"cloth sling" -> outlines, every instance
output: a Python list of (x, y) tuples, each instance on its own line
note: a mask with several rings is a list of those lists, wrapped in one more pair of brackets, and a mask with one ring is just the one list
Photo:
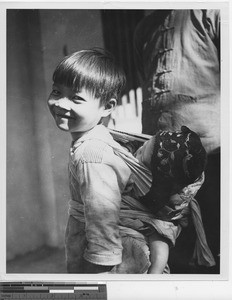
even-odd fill
[[(199, 205), (194, 197), (204, 181), (204, 173), (201, 178), (197, 181), (184, 188), (181, 192), (180, 197), (186, 202), (189, 207), (196, 233), (196, 240), (193, 258), (199, 265), (210, 266), (215, 266), (215, 261), (207, 243)], [(123, 159), (132, 172), (134, 181), (138, 196), (141, 196), (148, 192), (152, 182), (152, 176), (150, 171), (138, 161), (138, 159), (118, 144), (119, 143), (115, 141), (119, 136), (117, 131), (114, 137), (114, 130), (109, 130), (115, 140), (114, 140), (107, 144), (112, 147), (115, 154)], [(164, 235), (165, 233), (157, 225), (157, 221), (152, 213), (148, 212), (146, 208), (137, 200), (132, 197), (126, 195), (122, 195), (122, 202), (120, 212), (120, 219), (124, 219), (129, 216), (130, 219), (139, 220), (143, 223), (149, 224), (157, 229), (159, 234)], [(70, 200), (69, 203), (69, 214), (72, 215), (80, 221), (85, 222), (83, 205), (76, 201)], [(126, 223), (119, 227), (122, 235), (130, 235), (138, 239), (146, 240), (143, 234), (129, 227)], [(169, 221), (181, 220), (182, 216), (181, 210), (180, 212), (174, 215)], [(119, 141), (123, 141), (121, 137)]]

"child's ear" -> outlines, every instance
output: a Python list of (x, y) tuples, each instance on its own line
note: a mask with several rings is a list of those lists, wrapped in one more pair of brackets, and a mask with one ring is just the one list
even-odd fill
[(117, 105), (117, 100), (113, 98), (111, 98), (105, 105), (105, 107), (103, 113), (103, 117), (106, 117), (110, 115)]

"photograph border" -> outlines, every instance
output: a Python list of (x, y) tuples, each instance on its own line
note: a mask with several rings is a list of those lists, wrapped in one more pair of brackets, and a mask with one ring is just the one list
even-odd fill
[[(167, 296), (170, 296), (170, 292), (179, 299), (188, 299), (200, 297), (210, 300), (209, 295), (216, 299), (218, 295), (222, 299), (228, 299), (232, 296), (231, 285), (231, 217), (232, 215), (230, 202), (231, 194), (229, 182), (231, 178), (230, 139), (231, 128), (230, 117), (231, 110), (230, 99), (230, 55), (231, 43), (228, 47), (230, 33), (231, 9), (229, 1), (188, 1), (184, 2), (176, 1), (161, 2), (155, 1), (147, 1), (143, 3), (134, 1), (106, 1), (100, 2), (96, 1), (92, 1), (88, 3), (80, 2), (21, 2), (0, 2), (0, 26), (2, 40), (6, 42), (6, 9), (23, 9), (27, 8), (34, 9), (77, 9), (139, 9), (176, 8), (174, 9), (203, 8), (220, 9), (222, 14), (221, 29), (221, 98), (228, 101), (221, 103), (221, 142), (222, 146), (221, 155), (221, 222), (221, 274), (190, 274), (150, 275), (128, 274), (124, 275), (110, 274), (105, 275), (99, 274), (95, 275), (75, 274), (6, 274), (6, 213), (6, 201), (0, 201), (0, 213), (1, 239), (3, 243), (0, 249), (0, 281), (50, 281), (55, 279), (57, 281), (106, 281), (110, 289), (109, 294), (109, 300), (114, 299), (120, 299), (119, 290), (125, 290), (125, 297), (127, 294), (128, 300), (132, 292), (136, 295), (143, 290), (143, 297), (149, 296), (152, 289), (158, 289), (157, 299), (168, 292)], [(0, 150), (0, 156), (2, 163), (1, 174), (2, 182), (0, 192), (0, 199), (6, 199), (6, 188), (5, 181), (7, 168), (6, 165), (6, 134), (7, 130), (6, 125), (6, 44), (3, 42), (0, 47), (1, 54), (0, 58), (1, 68), (1, 88), (3, 100), (1, 102), (3, 115), (1, 122), (0, 130), (2, 143)], [(137, 299), (134, 295), (132, 299)], [(119, 294), (119, 298), (115, 297)]]

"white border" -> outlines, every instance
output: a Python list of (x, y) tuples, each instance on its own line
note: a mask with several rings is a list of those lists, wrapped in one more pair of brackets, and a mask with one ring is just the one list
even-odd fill
[[(68, 2), (48, 1), (32, 2), (10, 1), (0, 2), (0, 22), (1, 42), (0, 47), (1, 85), (1, 101), (2, 115), (0, 122), (1, 145), (0, 150), (1, 167), (0, 174), (3, 179), (0, 188), (0, 226), (1, 232), (0, 263), (0, 280), (13, 281), (62, 281), (86, 282), (107, 281), (108, 297), (109, 300), (130, 299), (160, 299), (168, 299), (174, 297), (178, 299), (232, 299), (231, 262), (232, 243), (231, 238), (226, 238), (231, 236), (231, 221), (229, 216), (232, 216), (231, 205), (229, 205), (230, 191), (229, 189), (231, 164), (230, 160), (229, 143), (230, 132), (231, 126), (229, 117), (231, 110), (229, 102), (230, 98), (228, 87), (230, 86), (229, 73), (229, 56), (231, 45), (229, 39), (229, 25), (231, 30), (231, 13), (231, 6), (229, 1), (193, 1), (178, 2), (171, 0), (167, 2), (155, 1), (148, 1), (144, 2), (134, 1), (104, 1), (100, 2), (92, 0), (91, 2)], [(222, 253), (221, 257), (222, 271), (221, 275), (214, 275), (189, 274), (181, 275), (177, 274), (169, 275), (111, 275), (51, 274), (6, 274), (6, 217), (5, 213), (6, 209), (6, 187), (5, 183), (6, 171), (6, 78), (6, 33), (5, 28), (6, 20), (5, 11), (9, 8), (28, 8), (41, 9), (45, 8), (56, 9), (89, 9), (87, 8), (96, 9), (150, 9), (161, 8), (168, 9), (173, 8), (177, 9), (200, 8), (222, 9), (222, 45), (221, 49), (222, 65), (221, 71), (222, 83), (222, 99), (228, 99), (228, 103), (222, 103), (221, 110), (221, 116), (222, 162), (221, 180), (223, 188), (221, 199), (225, 199), (226, 204), (222, 203), (221, 223), (222, 247)]]

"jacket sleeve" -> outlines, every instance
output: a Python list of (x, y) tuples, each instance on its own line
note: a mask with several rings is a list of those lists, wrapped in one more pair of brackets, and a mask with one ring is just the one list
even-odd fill
[[(95, 152), (93, 156), (88, 153), (88, 157), (82, 161), (82, 172), (83, 174), (80, 187), (81, 196), (84, 206), (85, 226), (87, 245), (84, 255), (85, 259), (93, 264), (109, 266), (120, 264), (122, 260), (122, 244), (119, 229), (119, 216), (121, 200), (121, 194), (130, 176), (130, 171), (126, 164), (118, 157), (113, 154), (111, 156), (103, 151), (98, 155), (94, 149)], [(104, 156), (108, 156), (105, 161)]]
[(221, 21), (220, 10), (216, 10), (210, 9), (212, 10), (206, 10), (205, 23), (207, 24), (208, 32), (217, 49), (218, 53), (218, 58), (220, 63), (220, 41), (221, 33), (220, 35), (221, 27)]

